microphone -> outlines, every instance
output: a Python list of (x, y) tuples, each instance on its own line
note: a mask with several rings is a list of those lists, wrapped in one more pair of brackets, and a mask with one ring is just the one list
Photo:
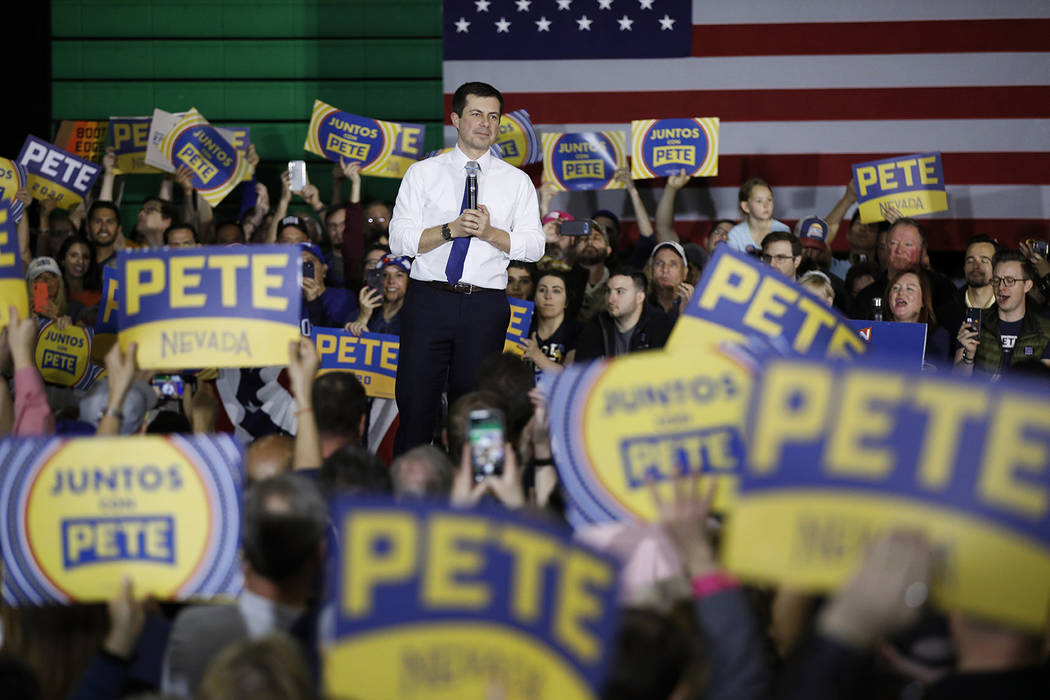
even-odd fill
[(468, 201), (467, 208), (472, 209), (477, 209), (477, 173), (480, 169), (477, 161), (469, 161), (465, 167), (467, 171), (467, 199)]

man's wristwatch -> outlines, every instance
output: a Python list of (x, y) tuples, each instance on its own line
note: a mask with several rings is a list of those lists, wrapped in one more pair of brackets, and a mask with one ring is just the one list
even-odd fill
[(443, 223), (441, 228), (441, 232), (442, 236), (445, 241), (451, 241), (452, 239), (451, 231), (448, 223)]

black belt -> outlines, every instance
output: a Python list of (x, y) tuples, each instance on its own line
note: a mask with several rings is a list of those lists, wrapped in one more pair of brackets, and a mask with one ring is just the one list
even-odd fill
[(433, 288), (458, 294), (466, 294), (503, 292), (506, 290), (500, 290), (482, 287), (460, 282), (453, 284), (443, 281), (419, 281), (424, 284)]

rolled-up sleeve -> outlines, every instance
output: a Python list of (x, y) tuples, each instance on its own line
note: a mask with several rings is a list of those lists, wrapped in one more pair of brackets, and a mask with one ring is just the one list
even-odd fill
[(419, 169), (416, 163), (407, 170), (399, 188), (388, 230), (389, 243), (392, 254), (413, 257), (417, 257), (419, 243), (424, 227), (422, 221), (423, 207), (422, 188), (418, 173)]
[(536, 262), (543, 256), (545, 247), (545, 238), (540, 221), (536, 191), (530, 179), (522, 173), (515, 202), (516, 206), (513, 218), (512, 230), (507, 231), (510, 235), (510, 244), (509, 255), (510, 259), (528, 262)]

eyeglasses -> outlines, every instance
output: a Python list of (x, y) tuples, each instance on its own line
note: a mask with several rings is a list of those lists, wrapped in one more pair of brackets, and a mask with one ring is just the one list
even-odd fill
[(992, 277), (991, 283), (993, 287), (997, 287), (1001, 284), (1003, 284), (1008, 288), (1013, 288), (1017, 282), (1026, 280), (1028, 278), (1000, 277)]
[(774, 255), (762, 254), (761, 259), (764, 263), (769, 264), (774, 261), (780, 263), (784, 263), (793, 260), (795, 256), (779, 255)]
[(145, 206), (141, 209), (145, 213), (162, 213), (163, 209), (158, 206), (155, 207)]
[(379, 223), (386, 223), (387, 219), (383, 217), (368, 217), (366, 222), (370, 224)]

